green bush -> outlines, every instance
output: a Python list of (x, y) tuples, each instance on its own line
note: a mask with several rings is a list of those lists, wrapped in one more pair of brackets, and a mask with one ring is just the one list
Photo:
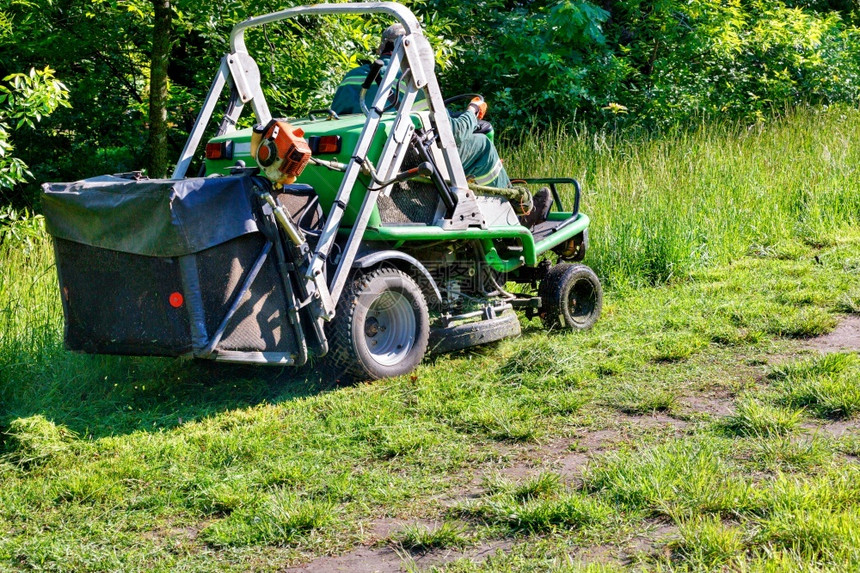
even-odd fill
[(472, 0), (467, 3), (442, 1), (412, 3), (418, 9), (460, 15), (459, 42), (462, 49), (453, 70), (445, 76), (447, 91), (464, 91), (466, 87), (484, 92), (491, 102), (493, 118), (502, 125), (515, 128), (576, 118), (594, 124), (659, 126), (716, 116), (758, 120), (796, 104), (807, 103), (826, 104), (857, 101), (860, 78), (860, 30), (851, 23), (851, 11), (819, 2), (770, 2), (728, 3), (717, 0), (669, 0), (657, 3), (634, 0), (614, 1), (606, 10), (583, 0), (538, 1), (525, 4)]

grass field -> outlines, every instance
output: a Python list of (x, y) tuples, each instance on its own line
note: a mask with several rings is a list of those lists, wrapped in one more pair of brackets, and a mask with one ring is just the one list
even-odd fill
[(48, 242), (37, 232), (31, 241), (7, 238), (0, 247), (0, 534), (0, 569), (87, 571), (277, 570), (309, 563), (307, 570), (437, 569), (446, 571), (621, 570), (848, 570), (860, 568), (860, 357), (850, 350), (821, 355), (810, 340), (860, 315), (860, 112), (835, 109), (801, 112), (775, 124), (755, 127), (713, 127), (635, 142), (589, 133), (560, 133), (506, 153), (511, 174), (575, 175), (585, 182), (583, 209), (593, 217), (589, 260), (608, 286), (604, 317), (589, 333), (551, 333), (524, 319), (524, 336), (486, 348), (427, 360), (413, 376), (341, 388), (306, 371), (300, 373), (156, 359), (72, 355), (62, 350), (62, 320)]
[(778, 250), (793, 240), (818, 246), (832, 239), (833, 232), (844, 224), (860, 223), (860, 196), (858, 182), (860, 116), (855, 109), (833, 108), (792, 112), (783, 120), (768, 125), (711, 125), (657, 138), (630, 139), (599, 132), (560, 130), (551, 137), (527, 138), (522, 146), (503, 153), (510, 173), (516, 176), (574, 176), (585, 185), (584, 208), (593, 217), (592, 252), (588, 262), (611, 284), (656, 284), (707, 265), (727, 263), (753, 250)]

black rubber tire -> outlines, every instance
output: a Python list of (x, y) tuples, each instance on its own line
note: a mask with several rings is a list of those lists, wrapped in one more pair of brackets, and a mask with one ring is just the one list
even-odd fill
[(560, 263), (552, 266), (538, 288), (541, 301), (540, 315), (545, 328), (567, 328), (577, 330), (585, 330), (591, 328), (599, 318), (602, 309), (603, 293), (601, 284), (594, 271), (587, 266), (580, 264)]
[(445, 353), (494, 342), (507, 338), (521, 335), (521, 326), (517, 315), (514, 311), (510, 310), (504, 312), (495, 318), (453, 326), (430, 329), (430, 352), (434, 354)]
[[(342, 380), (360, 381), (380, 379), (409, 373), (417, 367), (425, 355), (429, 339), (429, 313), (425, 297), (413, 278), (398, 269), (387, 267), (364, 272), (358, 271), (344, 289), (337, 306), (335, 317), (326, 328), (331, 350), (326, 357), (326, 369), (330, 375)], [(394, 353), (387, 356), (375, 354), (370, 344), (381, 339), (386, 347), (393, 347)], [(398, 345), (399, 340), (406, 341), (405, 350), (402, 344)], [(390, 334), (384, 334), (391, 328)], [(402, 335), (398, 337), (398, 329)]]

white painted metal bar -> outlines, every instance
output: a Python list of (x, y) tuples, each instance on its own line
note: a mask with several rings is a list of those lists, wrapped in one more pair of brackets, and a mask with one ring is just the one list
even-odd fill
[(227, 62), (227, 56), (221, 59), (221, 64), (200, 111), (171, 177), (173, 179), (181, 179), (185, 176), (194, 154), (200, 142), (213, 113), (223, 89), (230, 79), (230, 74)]
[[(402, 59), (402, 51), (399, 49), (402, 39), (396, 43), (384, 77), (377, 91), (376, 97), (348, 165), (336, 197), (325, 223), (312, 260), (308, 270), (308, 279), (320, 275), (325, 265), (327, 256), (336, 237), (343, 214), (351, 196), (352, 189), (357, 182), (361, 167), (359, 160), (364, 161), (377, 130), (381, 119), (381, 111), (384, 107), (390, 90), (395, 87)], [(343, 264), (347, 257), (342, 257), (340, 264)]]
[(411, 11), (403, 5), (393, 2), (352, 2), (337, 4), (321, 4), (310, 6), (302, 6), (260, 16), (250, 18), (236, 25), (231, 32), (230, 43), (232, 52), (248, 52), (244, 40), (244, 33), (247, 29), (302, 15), (353, 14), (386, 13), (392, 15), (405, 27), (407, 34), (420, 32), (420, 26), (417, 19)]
[[(342, 256), (330, 284), (329, 290), (333, 299), (338, 301), (352, 267), (352, 263), (360, 245), (369, 220), (380, 194), (384, 192), (385, 187), (367, 191), (357, 218), (353, 225)], [(409, 141), (397, 142), (397, 138), (402, 134), (398, 134), (398, 121), (411, 122), (410, 111), (417, 95), (415, 89), (410, 89), (400, 107), (400, 113), (392, 128), (382, 154), (380, 163), (377, 167), (379, 177), (384, 180), (391, 179), (399, 168), (405, 154)], [(378, 93), (387, 94), (380, 89)], [(381, 99), (377, 95), (377, 102)]]

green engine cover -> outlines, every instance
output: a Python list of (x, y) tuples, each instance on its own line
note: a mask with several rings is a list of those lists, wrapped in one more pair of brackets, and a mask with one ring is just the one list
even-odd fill
[[(584, 231), (589, 226), (589, 218), (583, 213), (551, 212), (548, 220), (558, 222), (559, 228), (537, 237), (533, 236), (531, 230), (518, 224), (449, 230), (435, 225), (384, 225), (380, 218), (378, 207), (374, 206), (363, 239), (370, 241), (379, 241), (399, 245), (405, 242), (471, 241), (479, 240), (484, 242), (486, 262), (498, 271), (508, 272), (522, 265), (535, 266), (541, 255), (557, 245)], [(341, 137), (341, 149), (338, 153), (314, 155), (321, 159), (349, 163), (366, 121), (364, 114), (354, 114), (335, 119), (323, 118), (290, 120), (289, 123), (304, 130), (306, 138), (336, 135)], [(229, 169), (240, 159), (248, 166), (256, 165), (250, 154), (251, 128), (231, 132), (212, 139), (209, 143), (230, 142), (232, 158), (205, 161), (206, 175), (229, 174)], [(309, 163), (296, 182), (312, 186), (319, 197), (320, 204), (325, 213), (329, 212), (343, 180), (344, 173)], [(340, 229), (349, 229), (354, 223), (371, 180), (362, 174), (351, 192)], [(396, 118), (396, 113), (384, 114), (367, 154), (368, 159), (377, 164)], [(512, 241), (517, 242), (522, 246), (522, 254), (514, 252), (503, 259), (496, 248)], [(415, 128), (423, 127), (422, 115), (427, 112), (418, 112), (411, 115)]]
[[(326, 118), (289, 120), (290, 125), (303, 129), (306, 137), (340, 135), (342, 143), (341, 150), (338, 154), (318, 154), (314, 156), (324, 160), (335, 160), (348, 164), (366, 122), (366, 117), (362, 114), (344, 115), (339, 119)], [(251, 128), (229, 132), (224, 135), (211, 139), (209, 143), (232, 142), (232, 159), (206, 160), (206, 175), (217, 174), (229, 174), (229, 168), (235, 165), (236, 161), (241, 160), (250, 167), (256, 164), (250, 153)], [(321, 206), (327, 214), (333, 202), (343, 179), (343, 173), (309, 163), (296, 182), (311, 185), (319, 196)], [(364, 198), (366, 188), (370, 183), (370, 179), (362, 175), (350, 196), (341, 226), (350, 226), (354, 221)], [(378, 161), (395, 119), (396, 113), (384, 114), (368, 153), (368, 158), (375, 163)], [(378, 227), (380, 223), (378, 209), (375, 208), (369, 222), (369, 227)], [(421, 126), (421, 117), (413, 113), (413, 121), (417, 128)]]

